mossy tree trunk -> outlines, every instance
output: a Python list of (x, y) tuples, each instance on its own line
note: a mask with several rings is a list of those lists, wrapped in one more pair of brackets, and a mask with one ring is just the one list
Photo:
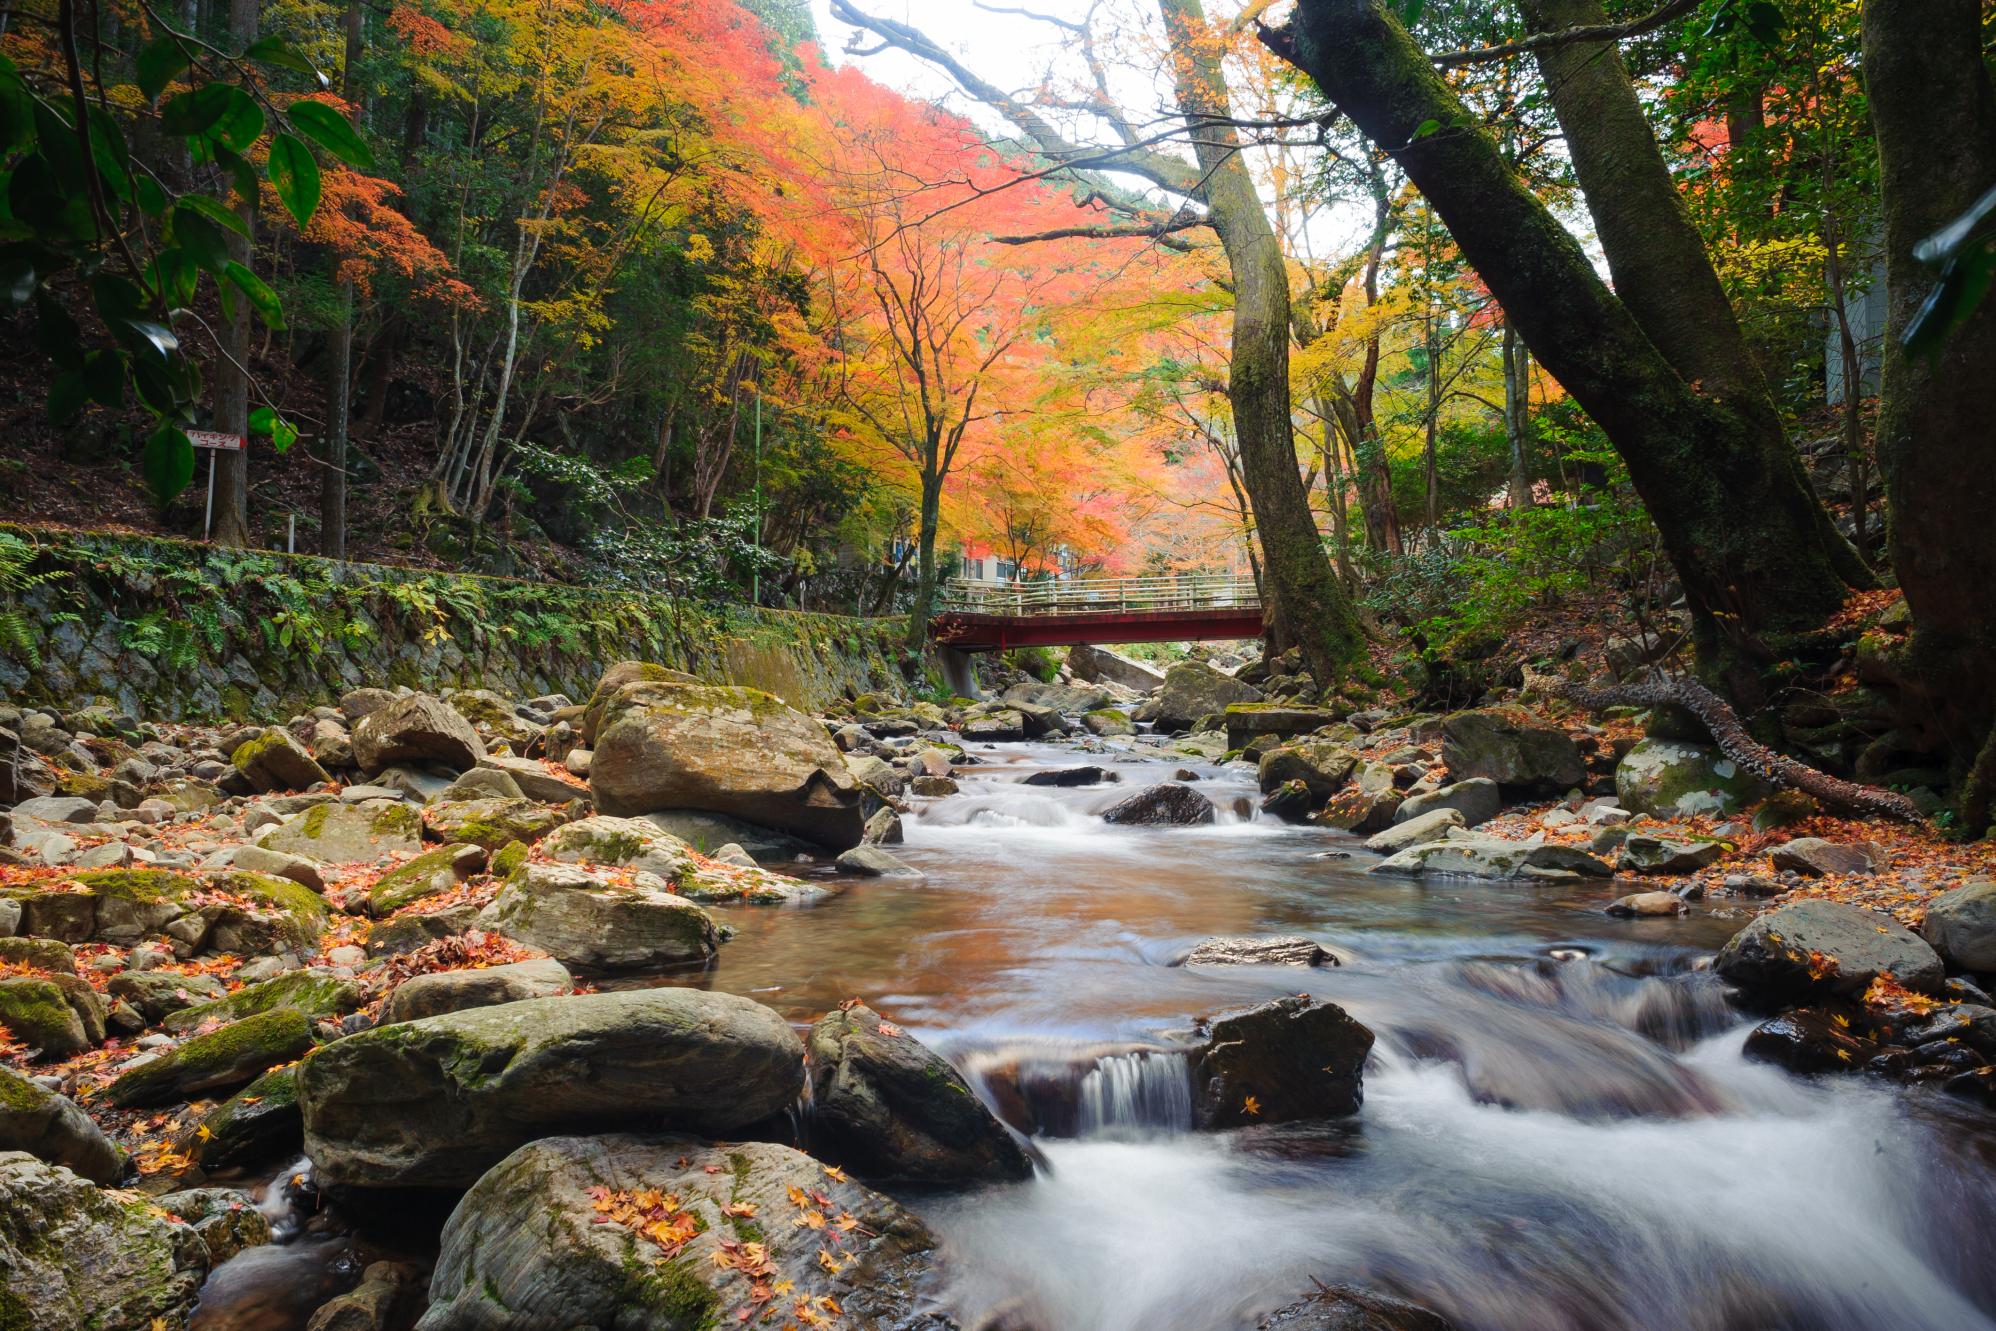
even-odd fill
[(1877, 449), (1890, 509), (1889, 550), (1916, 627), (1900, 666), (1907, 689), (1907, 718), (1970, 777), (1962, 799), (1963, 827), (1978, 834), (1990, 825), (1996, 752), (1996, 546), (1989, 527), (1996, 510), (1996, 468), (1991, 465), (1989, 393), (1996, 380), (1996, 301), (1986, 298), (1931, 357), (1907, 353), (1900, 338), (1930, 289), (1936, 274), (1913, 255), (1918, 242), (1954, 221), (1996, 183), (1996, 101), (1984, 60), (1977, 0), (1867, 0), (1863, 7), (1863, 66), (1881, 166), (1887, 269), (1888, 319)]
[(1850, 586), (1821, 509), (1780, 435), (1768, 433), (1761, 404), (1687, 379), (1602, 281), (1578, 243), (1524, 183), (1401, 25), (1369, 0), (1301, 0), (1288, 29), (1268, 35), (1275, 48), (1310, 75), (1361, 131), (1391, 154), (1443, 220), (1531, 351), (1603, 429), (1625, 461), (1680, 576), (1693, 617), (1701, 659), (1735, 696), (1752, 703), (1762, 695), (1761, 669), (1783, 655), (1783, 636), (1815, 629), (1842, 606)]

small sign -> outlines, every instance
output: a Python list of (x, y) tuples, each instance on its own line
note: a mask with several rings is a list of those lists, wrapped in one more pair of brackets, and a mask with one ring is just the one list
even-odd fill
[(242, 435), (208, 431), (189, 431), (185, 433), (193, 447), (229, 451), (242, 451), (247, 443)]

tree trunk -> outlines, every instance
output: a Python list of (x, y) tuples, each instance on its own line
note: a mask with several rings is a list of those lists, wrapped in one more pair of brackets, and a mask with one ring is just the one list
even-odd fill
[[(222, 432), (236, 435), (247, 442), (250, 391), (249, 370), (253, 313), (247, 300), (237, 293), (223, 336), (224, 355), (215, 368), (216, 398), (215, 427)], [(249, 545), (252, 539), (247, 516), (248, 485), (248, 447), (217, 453), (212, 538), (220, 545), (240, 547)], [(238, 50), (255, 40), (258, 27), (258, 0), (230, 0), (230, 35)], [(230, 258), (248, 267), (252, 260), (252, 238), (229, 231), (225, 236)], [(253, 236), (255, 199), (241, 200), (237, 210)]]
[(1306, 71), (1364, 134), (1390, 152), (1447, 226), (1538, 360), (1595, 419), (1620, 452), (1673, 560), (1694, 615), (1701, 658), (1741, 698), (1760, 696), (1759, 668), (1783, 655), (1782, 635), (1815, 629), (1842, 607), (1848, 588), (1839, 558), (1825, 537), (1829, 525), (1785, 443), (1767, 435), (1757, 415), (1730, 397), (1705, 394), (1683, 379), (1594, 270), (1581, 246), (1525, 185), (1405, 30), (1367, 0), (1301, 0), (1289, 29), (1268, 36), (1279, 51)]
[(1530, 355), (1513, 325), (1507, 321), (1503, 330), (1502, 350), (1505, 390), (1505, 423), (1510, 455), (1509, 498), (1513, 513), (1533, 507), (1534, 502), (1529, 462)]
[[(1290, 301), (1286, 265), (1233, 128), (1207, 124), (1193, 136), (1203, 181), (1200, 190), (1226, 251), (1235, 287), (1229, 390), (1241, 463), (1273, 600), (1271, 607), (1302, 651), (1311, 674), (1324, 686), (1341, 679), (1360, 656), (1364, 638), (1353, 607), (1326, 553), (1301, 478), (1294, 442), (1289, 391)], [(1170, 34), (1179, 109), (1187, 118), (1228, 117), (1229, 107), (1217, 49), (1208, 41), (1200, 0), (1158, 0)]]
[[(1996, 710), (1996, 543), (1989, 536), (1990, 515), (1996, 512), (1996, 469), (1990, 466), (1987, 399), (1996, 377), (1996, 301), (1986, 299), (1931, 358), (1908, 355), (1900, 338), (1936, 276), (1912, 254), (1916, 244), (1966, 211), (1996, 180), (1996, 100), (1982, 59), (1977, 0), (1867, 0), (1863, 7), (1863, 69), (1880, 156), (1887, 265), (1888, 321), (1876, 447), (1889, 505), (1888, 546), (1916, 628), (1902, 664), (1913, 698), (1909, 711), (1923, 720), (1929, 737), (1966, 774), (1989, 741)], [(1968, 780), (1961, 802), (1965, 829), (1978, 835), (1990, 824), (1991, 792), (1987, 777)]]
[[(937, 577), (935, 547), (939, 527), (941, 494), (943, 478), (935, 466), (925, 467), (922, 479), (917, 544), (917, 577), (906, 642), (908, 650), (919, 653), (925, 649), (936, 596)], [(931, 450), (940, 448), (940, 443), (931, 441)]]
[(327, 431), (323, 450), (320, 504), (321, 530), (320, 553), (328, 558), (345, 560), (347, 540), (346, 505), (354, 294), (352, 282), (341, 283), (341, 300), (330, 335), (327, 389)]

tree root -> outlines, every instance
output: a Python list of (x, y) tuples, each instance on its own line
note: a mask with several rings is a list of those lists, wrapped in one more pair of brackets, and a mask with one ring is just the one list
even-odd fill
[(1681, 678), (1601, 687), (1570, 683), (1550, 676), (1531, 675), (1526, 682), (1546, 695), (1563, 698), (1597, 711), (1611, 706), (1654, 706), (1672, 704), (1685, 708), (1707, 727), (1725, 757), (1769, 783), (1807, 793), (1833, 811), (1848, 815), (1884, 817), (1910, 823), (1923, 822), (1923, 816), (1911, 800), (1899, 793), (1834, 777), (1760, 744), (1750, 736), (1729, 704), (1698, 682)]

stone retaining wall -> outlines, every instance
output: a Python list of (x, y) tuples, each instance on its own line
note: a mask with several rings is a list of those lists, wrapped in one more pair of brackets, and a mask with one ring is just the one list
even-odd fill
[(763, 688), (808, 711), (863, 692), (905, 693), (899, 662), (904, 621), (694, 605), (630, 589), (597, 589), (351, 563), (111, 533), (74, 533), (0, 525), (0, 698), (69, 708), (99, 701), (148, 720), (280, 719), (361, 686), (408, 686), (424, 690), (483, 687), (521, 699), (559, 691), (581, 700), (607, 664), (628, 657), (660, 662), (712, 680)]

